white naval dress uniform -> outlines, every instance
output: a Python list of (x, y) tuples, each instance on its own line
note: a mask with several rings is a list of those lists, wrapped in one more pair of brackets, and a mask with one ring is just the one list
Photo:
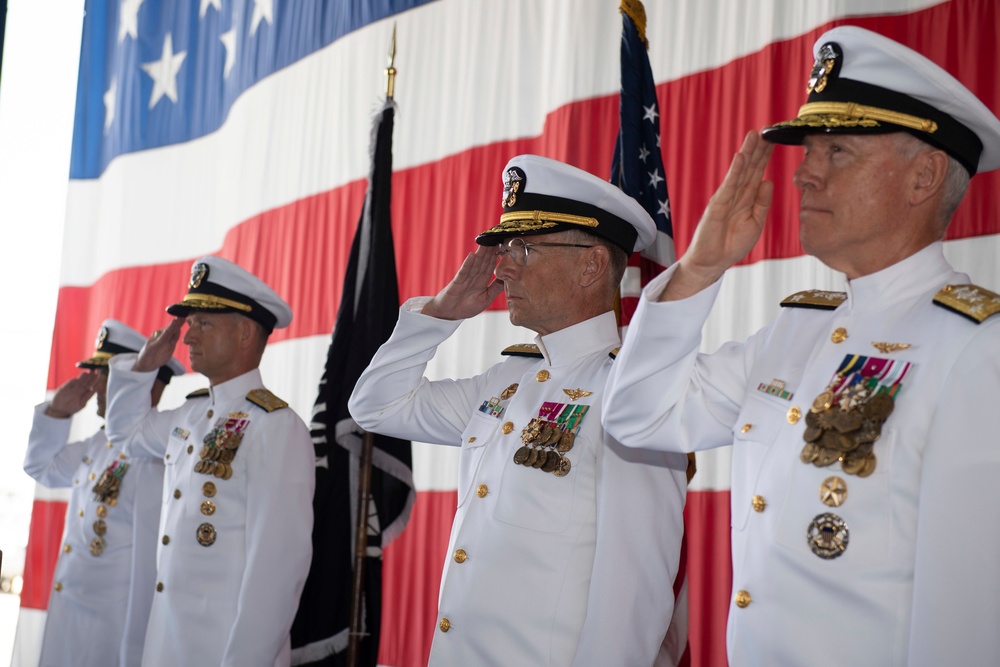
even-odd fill
[[(310, 564), (314, 470), (314, 452), (309, 433), (300, 418), (289, 407), (269, 412), (246, 398), (249, 392), (264, 387), (257, 369), (211, 388), (206, 396), (187, 400), (180, 408), (162, 412), (137, 410), (136, 397), (148, 394), (156, 372), (138, 373), (131, 370), (137, 356), (123, 353), (111, 359), (108, 389), (108, 431), (122, 438), (131, 457), (152, 456), (164, 459), (165, 469), (157, 559), (157, 578), (142, 665), (172, 667), (183, 665), (245, 667), (290, 664), (290, 629)], [(233, 462), (231, 479), (194, 472), (205, 435), (231, 418), (243, 435)]]
[[(600, 401), (612, 359), (608, 354), (620, 344), (614, 314), (608, 313), (536, 340), (543, 357), (510, 357), (475, 378), (431, 382), (422, 377), (427, 362), (460, 323), (416, 314), (428, 299), (420, 297), (403, 304), (396, 329), (359, 380), (350, 403), (351, 416), (365, 429), (402, 438), (461, 446), (458, 502), (440, 589), (439, 614), (429, 661), (431, 665), (651, 665), (673, 612), (672, 588), (682, 533), (686, 457), (649, 452), (637, 454), (605, 440), (600, 423)], [(546, 402), (588, 406), (572, 449), (565, 454), (573, 466), (564, 478), (513, 462), (513, 455), (522, 446), (521, 431)], [(590, 394), (573, 398), (563, 391), (578, 389)], [(516, 383), (513, 395), (503, 396)]]
[[(989, 512), (1000, 475), (1000, 448), (992, 421), (1000, 394), (1000, 316), (978, 324), (932, 303), (945, 285), (969, 283), (969, 277), (951, 269), (938, 242), (896, 265), (848, 283), (846, 300), (834, 310), (783, 309), (776, 321), (742, 343), (728, 343), (712, 355), (698, 354), (700, 332), (719, 285), (679, 302), (653, 303), (672, 273), (672, 268), (648, 286), (611, 374), (604, 414), (607, 431), (633, 445), (687, 451), (733, 444), (731, 504), (732, 517), (733, 584), (742, 605), (730, 604), (727, 641), (730, 665), (893, 666), (996, 665), (1000, 657), (1000, 535)], [(878, 466), (868, 478), (846, 474), (839, 463), (823, 468), (800, 461), (806, 419), (796, 420), (793, 407), (805, 415), (849, 353), (911, 363), (874, 450)], [(806, 533), (815, 517), (828, 511), (847, 524), (849, 541), (839, 558), (823, 559), (811, 552)], [(846, 482), (846, 496), (839, 507), (821, 503), (820, 486), (833, 475)], [(787, 399), (757, 389), (776, 381), (784, 382)], [(910, 348), (881, 353), (872, 342), (909, 344)]]
[[(36, 481), (50, 488), (71, 488), (62, 543), (53, 578), (54, 591), (50, 594), (39, 667), (107, 667), (111, 665), (135, 666), (140, 661), (155, 577), (155, 547), (163, 473), (163, 463), (149, 459), (125, 459), (120, 447), (111, 444), (102, 429), (83, 441), (68, 443), (71, 419), (52, 418), (44, 414), (47, 402), (36, 406), (23, 469)], [(95, 501), (92, 489), (107, 468), (115, 463), (127, 465), (115, 503)]]

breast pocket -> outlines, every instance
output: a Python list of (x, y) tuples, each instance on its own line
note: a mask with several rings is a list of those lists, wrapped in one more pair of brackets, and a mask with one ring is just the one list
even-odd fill
[(732, 526), (734, 530), (744, 530), (751, 506), (750, 498), (754, 492), (764, 460), (771, 452), (774, 444), (786, 422), (787, 410), (791, 406), (779, 399), (749, 393), (735, 424), (731, 489), (731, 504)]
[(479, 412), (475, 412), (462, 435), (462, 447), (460, 456), (458, 490), (458, 502), (459, 508), (465, 503), (476, 478), (484, 456), (485, 446), (499, 427), (500, 420), (494, 417)]

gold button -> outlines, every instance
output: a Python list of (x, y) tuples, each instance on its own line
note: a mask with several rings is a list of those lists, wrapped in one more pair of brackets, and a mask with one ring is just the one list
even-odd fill
[(468, 442), (471, 443), (475, 442), (476, 441), (476, 437), (474, 436), (472, 436), (468, 438)]
[(831, 336), (832, 343), (838, 344), (844, 341), (848, 337), (846, 328), (840, 327), (835, 329)]
[(84, 510), (81, 509), (79, 512), (79, 515), (81, 518), (85, 516)]
[(68, 553), (72, 551), (72, 549), (71, 545), (67, 544), (65, 546), (64, 544), (63, 551), (64, 553)]
[(489, 491), (487, 484), (480, 484), (477, 488), (477, 493), (478, 497), (483, 498), (488, 495)]
[(110, 449), (113, 447), (113, 444), (109, 441), (106, 446)]
[(210, 408), (207, 412), (207, 418), (210, 419), (213, 417), (214, 413), (215, 412), (211, 409)]
[(156, 591), (161, 593), (164, 589), (164, 585), (162, 582), (158, 582), (156, 586)]
[(170, 541), (170, 537), (167, 535), (163, 535), (162, 540), (161, 540), (163, 545), (168, 545)]
[(124, 452), (120, 452), (119, 454), (119, 458), (123, 460), (127, 459), (128, 458), (126, 454)]
[(536, 380), (539, 382), (543, 382), (547, 381), (550, 377), (549, 371), (543, 369), (539, 371), (536, 375)]
[(450, 621), (446, 616), (440, 620), (439, 627), (442, 632), (448, 632), (450, 628)]
[(78, 479), (74, 479), (74, 485), (78, 485), (80, 483)]
[(187, 453), (189, 454), (193, 453), (193, 445), (189, 445), (187, 448)]
[(801, 418), (802, 414), (800, 409), (796, 406), (792, 406), (787, 412), (786, 416), (788, 423), (793, 425), (797, 423)]
[(179, 489), (175, 489), (173, 493), (173, 498), (177, 499), (181, 498), (182, 494), (180, 490)]
[(92, 471), (89, 475), (89, 480), (92, 481), (96, 478), (96, 474), (93, 472)]
[(508, 421), (503, 424), (501, 428), (502, 433), (507, 434), (511, 433), (513, 431), (514, 427), (513, 423)]
[(63, 588), (62, 584), (58, 582), (54, 584), (54, 590), (58, 592), (62, 590)]
[(843, 504), (846, 499), (848, 491), (845, 480), (837, 476), (831, 476), (824, 480), (819, 491), (819, 499), (826, 505), (832, 507), (837, 507)]
[(169, 460), (171, 456), (170, 455), (169, 453), (165, 455), (165, 459)]
[(754, 495), (752, 498), (752, 506), (755, 511), (759, 513), (764, 511), (766, 506), (766, 502), (762, 495)]
[(740, 590), (736, 593), (735, 600), (735, 604), (740, 608), (746, 608), (751, 602), (751, 597), (748, 591), (744, 590)]
[(741, 431), (744, 434), (749, 432), (752, 428), (752, 424), (751, 423), (747, 423), (742, 426)]
[(463, 549), (459, 549), (454, 552), (454, 560), (458, 563), (464, 563), (467, 559), (467, 552)]
[(200, 508), (202, 514), (210, 516), (214, 514), (216, 509), (215, 504), (211, 501), (207, 500), (202, 502)]
[(203, 492), (204, 496), (211, 498), (216, 495), (216, 485), (212, 482), (206, 482), (203, 486)]

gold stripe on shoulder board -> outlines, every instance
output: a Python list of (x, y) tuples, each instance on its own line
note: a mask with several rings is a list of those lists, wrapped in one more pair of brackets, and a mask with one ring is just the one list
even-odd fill
[(948, 285), (938, 292), (933, 299), (934, 303), (958, 314), (962, 315), (979, 324), (1000, 311), (1000, 295), (972, 284)]
[(264, 409), (268, 412), (272, 412), (276, 410), (288, 407), (288, 403), (279, 398), (265, 388), (259, 388), (251, 391), (246, 395), (247, 400)]
[(818, 309), (831, 310), (836, 308), (846, 300), (847, 296), (845, 292), (840, 292), (820, 290), (806, 290), (798, 292), (787, 297), (780, 303), (781, 307), (794, 307)]
[(500, 354), (504, 356), (516, 356), (535, 357), (542, 358), (543, 355), (536, 344), (521, 343), (512, 345), (504, 349)]
[(208, 388), (203, 388), (190, 392), (192, 393), (187, 394), (185, 398), (188, 399), (204, 397), (209, 396), (210, 393)]

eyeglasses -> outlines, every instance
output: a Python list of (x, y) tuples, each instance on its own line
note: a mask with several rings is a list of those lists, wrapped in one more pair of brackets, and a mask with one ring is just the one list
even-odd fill
[(526, 265), (528, 255), (531, 248), (538, 247), (561, 247), (592, 248), (592, 245), (565, 243), (550, 243), (546, 242), (528, 243), (519, 237), (514, 237), (498, 245), (496, 250), (496, 254), (501, 260), (503, 256), (509, 254), (514, 263), (521, 266)]

